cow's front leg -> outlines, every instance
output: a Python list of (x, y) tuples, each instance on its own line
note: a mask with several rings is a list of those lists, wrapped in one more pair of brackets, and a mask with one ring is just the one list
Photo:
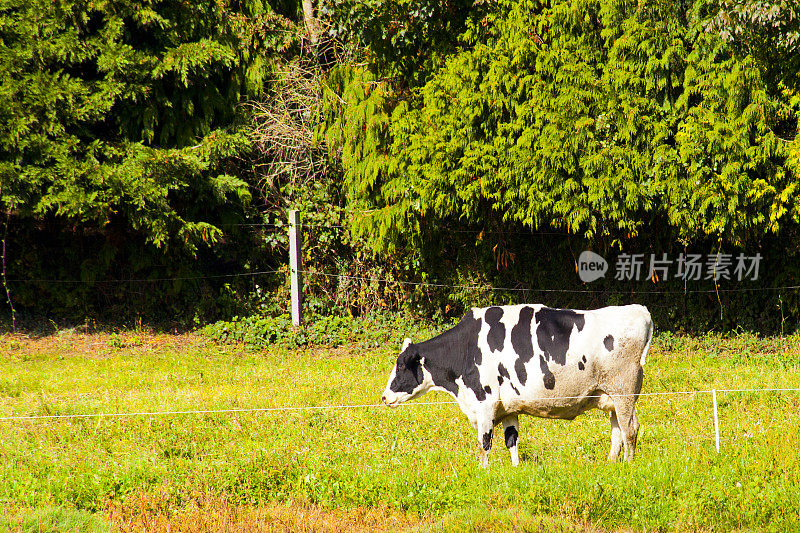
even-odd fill
[(479, 420), (477, 425), (478, 433), (478, 439), (481, 447), (480, 450), (480, 466), (484, 468), (488, 468), (488, 456), (492, 445), (493, 429), (493, 422), (490, 420)]
[(518, 432), (519, 424), (517, 415), (510, 415), (503, 419), (504, 435), (506, 445), (510, 453), (512, 465), (517, 466), (519, 462), (518, 453)]

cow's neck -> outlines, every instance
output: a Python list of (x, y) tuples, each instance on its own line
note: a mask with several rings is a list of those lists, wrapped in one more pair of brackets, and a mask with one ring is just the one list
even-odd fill
[(471, 310), (460, 323), (451, 329), (430, 340), (424, 342), (417, 345), (420, 353), (425, 360), (425, 368), (430, 372), (434, 387), (445, 390), (456, 397), (458, 393), (458, 385), (455, 381), (474, 369), (475, 369), (476, 357), (480, 358), (477, 346), (478, 335), (482, 321), (474, 319)]

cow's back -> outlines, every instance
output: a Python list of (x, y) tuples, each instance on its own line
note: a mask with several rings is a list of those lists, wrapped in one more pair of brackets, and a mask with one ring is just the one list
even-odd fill
[(641, 369), (649, 344), (652, 326), (649, 312), (641, 305), (616, 306), (593, 310), (571, 310), (550, 308), (537, 304), (473, 308), (473, 316), (483, 321), (479, 337), (479, 347), (484, 355), (480, 365), (482, 383), (497, 383), (502, 409), (507, 412), (521, 411), (540, 416), (571, 418), (597, 402), (591, 398), (598, 390), (621, 389), (632, 380), (640, 379)]

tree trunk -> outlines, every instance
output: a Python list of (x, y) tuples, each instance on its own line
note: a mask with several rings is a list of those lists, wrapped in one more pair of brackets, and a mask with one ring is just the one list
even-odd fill
[(317, 23), (314, 12), (313, 0), (302, 0), (302, 4), (305, 26), (312, 44), (317, 45), (319, 37)]

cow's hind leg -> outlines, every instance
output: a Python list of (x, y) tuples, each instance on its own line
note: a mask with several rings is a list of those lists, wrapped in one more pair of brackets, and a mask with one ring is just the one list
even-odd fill
[(505, 442), (511, 456), (511, 461), (513, 466), (517, 466), (519, 462), (518, 453), (518, 432), (519, 424), (517, 415), (511, 415), (504, 418), (503, 422)]
[(622, 432), (619, 426), (615, 410), (612, 409), (610, 413), (610, 421), (612, 429), (611, 432), (611, 446), (608, 458), (609, 461), (615, 461), (618, 459), (623, 443)]
[[(621, 396), (614, 398), (614, 414), (611, 416), (616, 419), (617, 425), (619, 429), (622, 442), (624, 444), (625, 460), (630, 461), (634, 458), (639, 427), (638, 419), (635, 410), (635, 396)], [(611, 452), (614, 452), (614, 439), (613, 418), (612, 420), (612, 448)]]

